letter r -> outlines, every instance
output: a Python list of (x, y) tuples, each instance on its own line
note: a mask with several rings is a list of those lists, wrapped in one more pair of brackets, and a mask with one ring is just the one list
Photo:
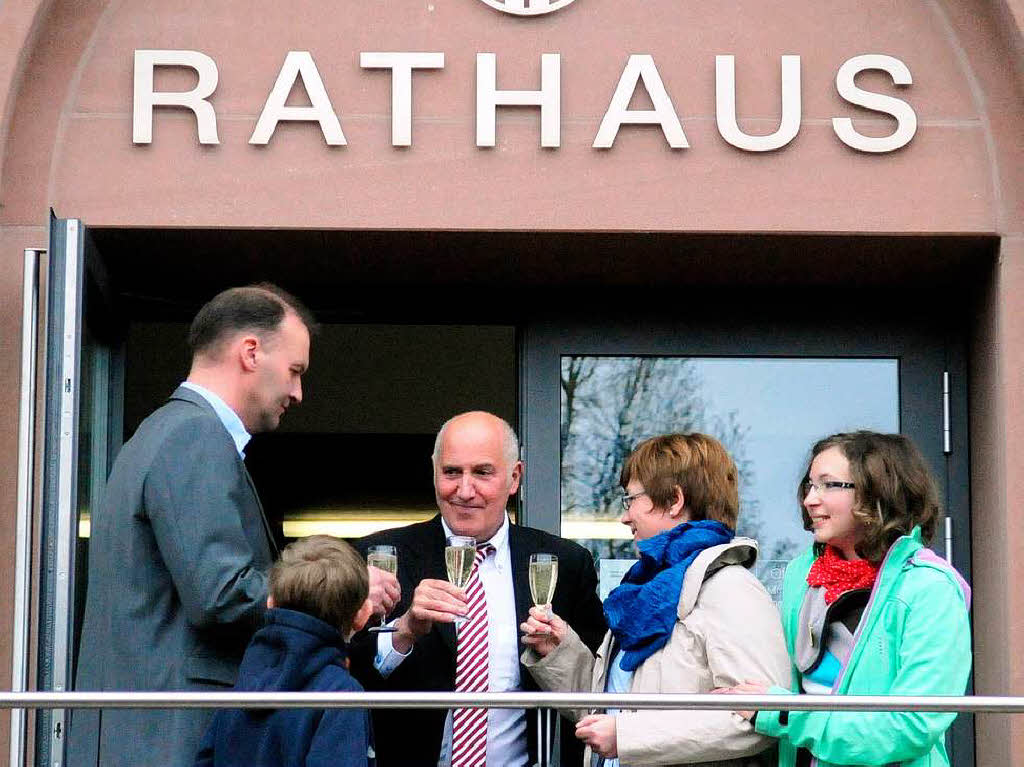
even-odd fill
[[(175, 50), (135, 50), (134, 66), (133, 144), (148, 144), (152, 142), (153, 106), (172, 106), (190, 108), (196, 116), (200, 144), (219, 144), (215, 113), (212, 105), (207, 100), (218, 84), (218, 71), (213, 58), (197, 51)], [(195, 88), (186, 92), (153, 92), (154, 71), (157, 66), (169, 66), (190, 67), (197, 72), (199, 80)]]

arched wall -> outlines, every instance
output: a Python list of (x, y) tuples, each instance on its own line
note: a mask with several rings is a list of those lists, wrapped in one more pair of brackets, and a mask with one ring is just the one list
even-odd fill
[[(970, 47), (969, 37), (990, 12), (933, 2), (841, 4), (781, 7), (746, 0), (726, 9), (665, 1), (645, 3), (642, 15), (610, 0), (582, 0), (541, 20), (510, 19), (473, 0), (449, 0), (420, 7), (357, 5), (342, 18), (319, 24), (317, 3), (296, 6), (233, 4), (184, 3), (168, 8), (92, 1), (78, 4), (55, 3), (36, 38), (12, 115), (0, 187), (4, 223), (34, 223), (47, 203), (78, 211), (94, 225), (377, 227), (560, 229), (647, 229), (701, 231), (999, 232), (1001, 206), (1020, 212), (1019, 200), (999, 198), (1017, 188), (1001, 175), (1000, 139), (980, 60), (995, 52), (996, 28), (980, 50)], [(877, 157), (852, 151), (835, 137), (830, 119), (859, 112), (837, 96), (833, 81), (841, 62), (864, 51), (900, 57), (915, 75), (915, 85), (903, 93), (919, 114), (919, 133), (906, 149)], [(151, 146), (131, 144), (132, 52), (145, 47), (201, 50), (216, 60), (221, 80), (213, 97), (221, 145), (200, 147), (190, 113), (157, 109)], [(490, 150), (474, 146), (474, 53), (496, 52), (499, 87), (537, 88), (541, 52), (562, 53), (562, 147), (540, 148), (537, 109), (499, 110), (497, 147)], [(266, 148), (246, 144), (287, 50), (311, 51), (350, 143), (329, 149), (314, 126), (282, 125)], [(755, 156), (729, 146), (718, 136), (714, 119), (714, 54), (736, 54), (739, 110), (749, 131), (771, 132), (778, 121), (779, 55), (802, 55), (804, 100), (800, 136), (780, 151)], [(690, 142), (690, 149), (670, 150), (656, 128), (624, 128), (611, 151), (590, 146), (629, 52), (652, 53)], [(373, 50), (434, 50), (446, 53), (445, 69), (414, 75), (414, 144), (403, 150), (389, 146), (390, 81), (386, 73), (359, 69), (358, 53)], [(863, 130), (889, 131), (889, 120), (860, 112)], [(234, 24), (245, 13), (252, 24)]]
[[(544, 19), (510, 19), (474, 0), (435, 0), (419, 4), (255, 3), (250, 2), (141, 4), (118, 0), (10, 0), (0, 3), (0, 274), (0, 386), (18, 392), (21, 249), (46, 244), (47, 208), (103, 226), (652, 230), (716, 232), (996, 233), (1001, 239), (1000, 258), (976, 300), (979, 311), (972, 331), (971, 424), (977, 690), (986, 693), (1024, 693), (1024, 606), (1011, 585), (1024, 579), (1024, 536), (1018, 504), (1024, 486), (1024, 215), (1024, 144), (1021, 127), (1024, 1), (930, 0), (766, 4), (747, 0), (727, 4), (582, 0)], [(143, 48), (197, 49), (214, 57), (221, 80), (214, 97), (221, 145), (199, 147), (191, 115), (158, 109), (150, 147), (131, 143), (132, 53)], [(907, 63), (915, 85), (898, 92), (870, 74), (867, 81), (912, 103), (921, 123), (912, 144), (890, 155), (864, 155), (839, 143), (829, 118), (846, 114), (884, 134), (892, 125), (843, 103), (833, 87), (836, 69), (847, 57), (866, 52), (888, 53)], [(540, 148), (536, 109), (498, 110), (498, 146), (486, 150), (474, 146), (474, 55), (496, 52), (499, 88), (538, 88), (541, 53), (562, 53), (562, 147)], [(350, 144), (328, 149), (315, 126), (282, 125), (266, 148), (245, 143), (288, 50), (311, 50)], [(692, 148), (671, 151), (657, 128), (624, 127), (611, 151), (590, 146), (629, 53), (652, 53)], [(779, 120), (779, 55), (802, 55), (803, 108), (800, 135), (784, 150), (756, 156), (726, 145), (715, 128), (714, 56), (736, 54), (740, 124), (750, 132), (772, 132)], [(390, 147), (390, 77), (358, 67), (358, 53), (373, 50), (444, 51), (446, 69), (414, 75), (413, 147)], [(0, 559), (13, 561), (17, 449), (17, 409), (5, 408), (0, 420)], [(979, 716), (979, 765), (1024, 764), (1024, 722)], [(0, 590), (0, 635), (10, 636), (10, 586)], [(9, 686), (10, 646), (0, 646), (0, 686)], [(188, 78), (170, 74), (157, 81), (162, 88), (188, 87)], [(6, 752), (6, 717), (0, 724), (0, 753)]]

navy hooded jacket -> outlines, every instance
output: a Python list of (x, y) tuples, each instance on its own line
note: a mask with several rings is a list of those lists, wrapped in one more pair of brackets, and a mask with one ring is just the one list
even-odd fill
[[(196, 762), (197, 767), (373, 767), (369, 713), (364, 709), (219, 709), (203, 740)], [(255, 634), (244, 655), (235, 687), (237, 691), (363, 692), (363, 688), (347, 671), (345, 644), (337, 629), (307, 614), (287, 609), (270, 609), (267, 614), (267, 625)]]

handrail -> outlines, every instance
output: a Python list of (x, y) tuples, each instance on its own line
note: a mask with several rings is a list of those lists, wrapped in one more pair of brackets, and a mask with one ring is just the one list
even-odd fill
[(0, 709), (142, 708), (414, 708), (437, 709), (460, 708), (659, 709), (718, 710), (818, 710), (960, 712), (983, 713), (1024, 713), (1024, 696), (920, 696), (780, 695), (538, 693), (509, 692), (495, 693), (362, 692), (358, 693), (266, 692), (166, 692), (0, 692)]

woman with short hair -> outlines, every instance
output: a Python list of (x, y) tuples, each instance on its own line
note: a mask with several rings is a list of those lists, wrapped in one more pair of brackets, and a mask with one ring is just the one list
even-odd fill
[[(702, 693), (750, 679), (770, 678), (780, 685), (789, 686), (790, 667), (777, 610), (762, 585), (750, 571), (758, 553), (754, 540), (733, 537), (739, 510), (738, 473), (734, 462), (718, 441), (700, 433), (664, 435), (646, 440), (627, 458), (619, 481), (624, 490), (622, 523), (631, 527), (641, 557), (604, 603), (610, 630), (595, 656), (561, 618), (535, 606), (523, 626), (525, 650), (521, 659), (542, 689), (573, 692)], [(747, 721), (729, 711), (652, 710), (562, 713), (578, 720), (576, 733), (588, 746), (583, 767), (604, 767), (677, 764), (756, 765), (771, 759), (772, 739), (756, 733)]]
[[(799, 491), (804, 527), (814, 532), (814, 544), (788, 566), (784, 581), (782, 607), (784, 629), (794, 666), (795, 682), (791, 690), (766, 684), (741, 684), (727, 691), (737, 693), (787, 693), (871, 695), (963, 695), (972, 664), (968, 616), (970, 591), (958, 572), (924, 545), (934, 534), (940, 514), (937, 491), (925, 461), (910, 440), (900, 435), (862, 431), (833, 435), (816, 443)], [(739, 712), (754, 721), (757, 731), (780, 739), (780, 767), (840, 764), (936, 767), (949, 765), (943, 737), (957, 714), (935, 712), (775, 711)]]

